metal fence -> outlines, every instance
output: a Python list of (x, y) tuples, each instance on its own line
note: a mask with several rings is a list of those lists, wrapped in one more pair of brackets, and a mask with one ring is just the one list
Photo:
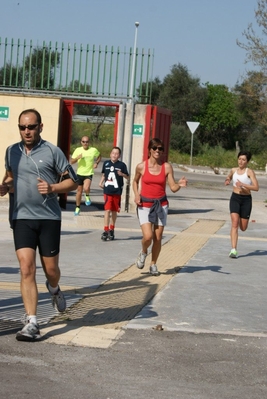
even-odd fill
[(144, 103), (150, 103), (153, 73), (154, 50), (140, 51), (136, 48), (135, 65), (133, 66), (134, 55), (132, 48), (122, 50), (118, 47), (104, 47), (93, 45), (60, 44), (44, 41), (41, 45), (32, 41), (8, 39), (0, 40), (0, 91), (56, 93), (63, 96), (93, 97), (126, 99), (130, 97), (131, 71), (134, 66), (134, 84), (133, 97)]

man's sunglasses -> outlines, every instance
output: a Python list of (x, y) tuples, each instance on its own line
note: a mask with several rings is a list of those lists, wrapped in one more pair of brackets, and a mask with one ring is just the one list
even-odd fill
[(30, 130), (34, 130), (39, 124), (30, 124), (26, 126), (27, 125), (21, 125), (19, 124), (18, 126), (21, 131), (25, 131), (26, 129)]
[(82, 141), (82, 143), (89, 143), (89, 141)]
[(153, 146), (151, 147), (153, 151), (157, 151), (156, 150), (160, 151), (164, 151), (164, 148), (161, 146)]

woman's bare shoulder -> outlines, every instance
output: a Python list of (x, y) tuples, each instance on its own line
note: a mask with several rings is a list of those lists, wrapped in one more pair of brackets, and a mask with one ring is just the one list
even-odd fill
[(142, 173), (144, 169), (144, 164), (146, 163), (142, 162), (138, 164), (137, 163), (136, 170), (137, 172)]

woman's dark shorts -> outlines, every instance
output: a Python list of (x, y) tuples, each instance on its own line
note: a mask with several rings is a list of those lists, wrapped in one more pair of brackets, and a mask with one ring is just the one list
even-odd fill
[(252, 208), (252, 196), (250, 195), (241, 195), (234, 193), (232, 193), (230, 200), (229, 209), (230, 207), (230, 213), (235, 213), (239, 214), (240, 218), (245, 219), (249, 219), (250, 217), (251, 212)]
[(57, 220), (29, 220), (20, 219), (16, 220), (13, 220), (13, 233), (15, 248), (17, 250), (23, 248), (31, 248), (35, 250), (38, 246), (41, 257), (42, 256), (49, 257), (54, 257), (59, 253), (60, 249), (60, 243), (61, 221)]

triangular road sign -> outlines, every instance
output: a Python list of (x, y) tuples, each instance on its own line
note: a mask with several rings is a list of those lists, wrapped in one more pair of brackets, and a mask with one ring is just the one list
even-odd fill
[(201, 123), (197, 122), (186, 122), (192, 134), (194, 134), (194, 133), (199, 125)]

